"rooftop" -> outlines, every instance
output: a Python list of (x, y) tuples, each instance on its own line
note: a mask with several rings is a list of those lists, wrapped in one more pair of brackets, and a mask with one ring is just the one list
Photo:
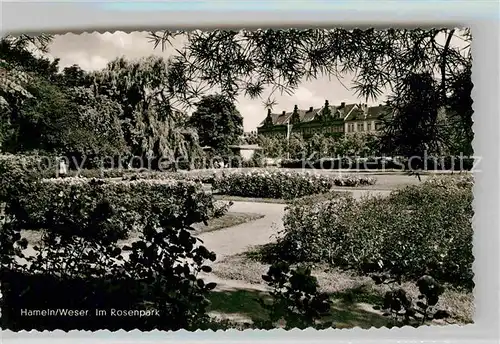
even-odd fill
[[(357, 104), (355, 103), (347, 104), (343, 102), (339, 105), (328, 105), (327, 101), (323, 106), (318, 108), (310, 107), (308, 110), (298, 109), (299, 118), (301, 123), (311, 121), (315, 119), (327, 105), (330, 110), (332, 115), (336, 118), (346, 120), (353, 120), (362, 118), (365, 119), (374, 119), (378, 118), (385, 113), (388, 107), (383, 105), (369, 107), (365, 104)], [(286, 125), (292, 117), (293, 111), (288, 112), (284, 111), (281, 113), (274, 113), (268, 112), (268, 116), (259, 124), (259, 128), (263, 126), (271, 119), (273, 125)]]

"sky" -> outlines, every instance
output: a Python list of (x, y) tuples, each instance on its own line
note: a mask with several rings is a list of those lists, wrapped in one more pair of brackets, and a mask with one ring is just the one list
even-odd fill
[[(172, 48), (162, 52), (161, 47), (154, 49), (154, 45), (149, 41), (147, 32), (135, 32), (131, 33), (117, 32), (111, 33), (107, 32), (102, 34), (98, 33), (68, 34), (56, 36), (50, 47), (50, 56), (59, 58), (61, 68), (77, 64), (84, 70), (98, 70), (104, 68), (108, 62), (122, 56), (132, 60), (153, 55), (162, 56), (166, 58), (172, 54)], [(304, 83), (291, 95), (275, 95), (278, 105), (274, 107), (273, 111), (279, 113), (285, 110), (292, 111), (295, 105), (302, 109), (307, 109), (312, 106), (316, 108), (322, 106), (325, 100), (329, 100), (330, 104), (351, 103), (360, 103), (364, 100), (356, 98), (353, 91), (345, 88), (350, 86), (351, 79), (347, 77), (342, 79), (342, 83), (335, 79), (330, 81), (326, 77)], [(263, 99), (250, 99), (242, 96), (237, 99), (236, 105), (244, 120), (244, 131), (253, 131), (266, 116), (267, 112), (263, 104)], [(380, 103), (385, 100), (381, 98)]]
[[(108, 62), (122, 56), (128, 59), (134, 60), (152, 55), (162, 56), (168, 58), (172, 53), (173, 48), (168, 48), (164, 51), (159, 47), (155, 49), (153, 44), (148, 38), (148, 32), (136, 32), (128, 33), (117, 31), (118, 32), (72, 34), (56, 35), (50, 47), (50, 56), (59, 58), (61, 68), (77, 64), (83, 69), (89, 71), (103, 69)], [(292, 111), (295, 104), (301, 109), (307, 109), (311, 107), (321, 107), (327, 99), (333, 105), (343, 102), (350, 103), (360, 103), (365, 101), (356, 97), (353, 91), (349, 89), (352, 77), (345, 76), (340, 83), (337, 79), (330, 80), (326, 77), (303, 83), (292, 95), (275, 95), (278, 105), (273, 108), (273, 112)], [(267, 112), (263, 104), (263, 99), (250, 99), (242, 96), (237, 99), (236, 106), (244, 118), (244, 131), (253, 131), (266, 116)], [(179, 37), (174, 45), (182, 43), (183, 37)], [(385, 95), (377, 102), (382, 103), (385, 99)]]

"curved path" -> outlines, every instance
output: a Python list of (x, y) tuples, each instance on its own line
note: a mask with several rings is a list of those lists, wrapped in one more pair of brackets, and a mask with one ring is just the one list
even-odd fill
[(282, 219), (284, 215), (285, 204), (278, 204), (234, 201), (230, 209), (231, 212), (245, 212), (263, 214), (263, 218), (227, 228), (211, 232), (203, 233), (198, 236), (203, 242), (205, 247), (216, 252), (218, 260), (228, 256), (244, 252), (253, 246), (266, 244), (275, 240), (278, 234), (283, 228), (283, 224)]
[[(253, 246), (266, 244), (275, 241), (278, 234), (283, 228), (283, 218), (285, 211), (285, 204), (234, 201), (229, 210), (231, 212), (244, 212), (263, 214), (263, 218), (220, 230), (200, 234), (198, 237), (202, 240), (207, 248), (216, 252), (218, 260), (228, 256), (245, 252)], [(386, 190), (348, 190), (342, 189), (337, 191), (350, 192), (355, 199), (359, 199), (368, 195), (387, 196), (391, 192)]]
[[(203, 242), (204, 246), (208, 249), (216, 253), (217, 257), (215, 263), (207, 262), (204, 264), (213, 265), (220, 261), (226, 257), (243, 253), (247, 251), (254, 246), (263, 245), (275, 241), (279, 233), (283, 228), (283, 218), (285, 211), (286, 204), (232, 201), (234, 202), (229, 211), (258, 213), (265, 216), (261, 219), (216, 231), (203, 233), (198, 236)], [(227, 291), (241, 289), (263, 291), (267, 290), (267, 286), (263, 284), (258, 285), (238, 280), (229, 280), (220, 278), (212, 273), (207, 274), (203, 273), (199, 276), (204, 278), (206, 282), (217, 282), (216, 290), (221, 291)], [(351, 192), (353, 197), (358, 199), (367, 195), (375, 195), (386, 196), (391, 192), (386, 190), (341, 190), (347, 192)]]

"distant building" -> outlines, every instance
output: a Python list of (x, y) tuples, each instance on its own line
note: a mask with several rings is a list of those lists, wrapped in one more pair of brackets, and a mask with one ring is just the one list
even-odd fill
[(389, 107), (382, 105), (375, 106), (371, 107), (366, 106), (366, 104), (361, 104), (356, 107), (346, 116), (344, 120), (345, 124), (345, 134), (358, 133), (371, 133), (380, 131), (383, 125), (383, 119), (385, 116), (390, 114)]
[(339, 137), (345, 134), (356, 133), (373, 133), (379, 131), (382, 126), (384, 116), (390, 114), (390, 108), (383, 105), (369, 107), (365, 104), (347, 104), (343, 102), (339, 105), (332, 105), (326, 100), (324, 105), (319, 108), (310, 107), (308, 110), (300, 110), (296, 104), (292, 112), (288, 112), (284, 111), (280, 114), (272, 113), (269, 109), (267, 116), (261, 123), (257, 129), (259, 135), (286, 138), (289, 128), (292, 133), (297, 133), (306, 139), (316, 134), (321, 134), (327, 136)]

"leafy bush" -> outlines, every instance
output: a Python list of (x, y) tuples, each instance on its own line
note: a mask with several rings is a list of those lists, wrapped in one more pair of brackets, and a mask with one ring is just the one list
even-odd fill
[(168, 180), (170, 179), (188, 181), (197, 182), (205, 184), (212, 184), (215, 177), (215, 173), (207, 171), (201, 172), (192, 172), (188, 173), (178, 172), (149, 172), (130, 174), (126, 175), (121, 178), (124, 180), (139, 180), (143, 179), (160, 180)]
[(388, 197), (373, 197), (358, 201), (347, 195), (309, 205), (299, 202), (290, 204), (284, 218), (284, 228), (285, 234), (281, 246), (298, 261), (321, 261), (369, 272), (377, 271), (400, 272), (406, 277), (415, 278), (427, 273), (443, 281), (471, 288), (473, 275), (472, 268), (473, 257), (472, 250), (472, 191), (469, 176), (457, 179), (452, 177), (433, 179), (418, 186), (413, 186), (395, 191)]
[(375, 178), (354, 176), (336, 177), (315, 174), (295, 173), (263, 170), (265, 171), (237, 172), (218, 176), (214, 179), (213, 188), (220, 193), (234, 196), (290, 199), (315, 194), (328, 192), (335, 186), (347, 186), (370, 185), (375, 183)]
[(438, 320), (447, 318), (451, 315), (445, 310), (437, 308), (440, 297), (444, 291), (444, 287), (437, 282), (433, 277), (426, 275), (419, 278), (416, 283), (420, 293), (417, 298), (417, 300), (413, 300), (405, 290), (401, 286), (401, 280), (399, 276), (377, 275), (372, 276), (376, 284), (385, 284), (390, 286), (390, 290), (385, 295), (382, 305), (373, 307), (377, 309), (381, 308), (385, 311), (384, 316), (390, 316), (396, 324), (407, 325), (411, 324), (415, 325), (424, 324), (430, 320)]
[(31, 191), (33, 183), (41, 177), (44, 170), (48, 170), (49, 165), (53, 162), (45, 160), (41, 157), (34, 155), (18, 155), (6, 154), (0, 156), (0, 204), (6, 202), (11, 199), (24, 195), (28, 195)]
[(292, 270), (287, 263), (279, 262), (272, 265), (269, 269), (266, 275), (261, 276), (272, 289), (270, 293), (272, 300), (271, 305), (264, 300), (260, 300), (262, 306), (269, 312), (269, 317), (272, 324), (282, 320), (286, 322), (285, 329), (291, 329), (295, 328), (304, 329), (311, 327), (319, 327), (324, 328), (333, 326), (330, 324), (316, 324), (321, 317), (328, 314), (330, 310), (331, 302), (327, 294), (319, 292), (319, 286), (316, 278), (311, 275), (311, 269), (306, 266), (299, 266)]
[[(1, 282), (2, 292), (2, 328), (14, 330), (73, 330), (123, 329), (158, 330), (198, 329), (208, 322), (206, 294), (215, 287), (215, 283), (206, 284), (197, 276), (201, 272), (209, 273), (212, 269), (204, 264), (208, 260), (215, 261), (215, 254), (203, 246), (190, 232), (192, 223), (208, 221), (210, 212), (215, 209), (210, 196), (201, 192), (199, 185), (187, 182), (155, 183), (150, 181), (124, 182), (105, 182), (97, 180), (83, 180), (66, 179), (58, 181), (35, 182), (32, 202), (26, 197), (14, 203), (16, 197), (10, 198), (6, 208), (6, 220), (0, 231)], [(125, 215), (132, 212), (140, 215), (142, 231), (139, 239), (124, 248), (117, 244), (117, 235), (108, 235), (110, 226), (114, 228), (114, 219), (117, 213)], [(28, 217), (45, 221), (46, 230), (41, 247), (33, 247), (34, 254), (26, 254), (27, 241), (20, 235)], [(65, 309), (86, 311), (88, 316), (70, 317), (61, 314), (54, 316), (24, 316), (21, 309)], [(111, 309), (148, 312), (149, 316), (115, 316)], [(105, 310), (106, 314), (97, 315), (95, 310)]]
[(160, 180), (138, 180), (132, 181), (91, 179), (83, 178), (66, 178), (60, 179), (43, 180), (34, 182), (29, 193), (20, 194), (16, 199), (10, 202), (10, 210), (24, 229), (49, 229), (53, 231), (63, 231), (84, 237), (96, 235), (77, 231), (83, 231), (88, 227), (81, 221), (86, 221), (97, 206), (110, 206), (110, 214), (105, 232), (118, 238), (124, 238), (132, 230), (140, 232), (147, 220), (147, 216), (158, 209), (176, 214), (184, 207), (190, 211), (184, 215), (196, 222), (203, 222), (203, 214), (214, 216), (224, 212), (226, 208), (217, 206), (211, 195), (204, 192), (201, 185), (193, 182), (168, 179)]

